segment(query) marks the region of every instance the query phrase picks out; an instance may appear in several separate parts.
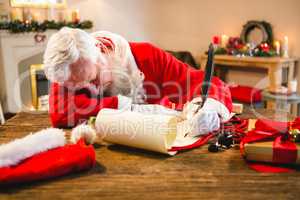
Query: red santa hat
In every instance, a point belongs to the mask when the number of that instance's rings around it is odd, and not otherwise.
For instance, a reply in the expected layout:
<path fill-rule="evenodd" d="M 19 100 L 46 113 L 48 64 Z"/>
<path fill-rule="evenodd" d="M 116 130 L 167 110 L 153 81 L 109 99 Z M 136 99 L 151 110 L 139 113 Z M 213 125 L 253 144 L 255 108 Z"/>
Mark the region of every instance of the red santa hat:
<path fill-rule="evenodd" d="M 79 171 L 90 169 L 95 165 L 95 152 L 92 146 L 87 146 L 82 138 L 78 140 L 76 144 L 66 144 L 65 133 L 59 129 L 49 128 L 27 136 L 23 138 L 15 140 L 9 143 L 0 146 L 0 185 L 7 184 L 20 183 L 41 180 L 52 178 Z"/>

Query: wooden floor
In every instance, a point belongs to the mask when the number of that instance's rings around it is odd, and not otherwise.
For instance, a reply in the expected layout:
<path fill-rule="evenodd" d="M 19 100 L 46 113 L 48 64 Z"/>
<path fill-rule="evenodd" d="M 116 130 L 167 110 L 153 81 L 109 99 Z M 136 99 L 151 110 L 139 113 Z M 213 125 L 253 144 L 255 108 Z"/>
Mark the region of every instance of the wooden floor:
<path fill-rule="evenodd" d="M 263 174 L 250 170 L 244 161 L 241 157 L 238 149 L 232 149 L 222 153 L 208 153 L 207 146 L 181 153 L 173 157 L 165 156 L 160 154 L 114 145 L 107 147 L 105 146 L 95 145 L 97 157 L 97 166 L 91 171 L 74 174 L 56 179 L 8 188 L 0 188 L 0 199 L 68 199 L 72 200 L 79 199 L 149 199 L 153 200 L 158 199 L 184 199 L 188 200 L 195 199 L 262 199 L 266 200 L 281 199 L 299 199 L 300 177 L 300 173 L 274 174 Z M 8 121 L 4 126 L 0 126 L 0 143 L 8 142 L 14 138 L 21 137 L 27 134 L 49 126 L 49 122 L 47 114 L 32 114 L 20 113 Z M 274 112 L 267 112 L 261 109 L 258 114 L 273 117 L 287 117 L 282 113 L 274 116 Z M 253 117 L 253 113 L 248 112 L 243 117 Z"/>

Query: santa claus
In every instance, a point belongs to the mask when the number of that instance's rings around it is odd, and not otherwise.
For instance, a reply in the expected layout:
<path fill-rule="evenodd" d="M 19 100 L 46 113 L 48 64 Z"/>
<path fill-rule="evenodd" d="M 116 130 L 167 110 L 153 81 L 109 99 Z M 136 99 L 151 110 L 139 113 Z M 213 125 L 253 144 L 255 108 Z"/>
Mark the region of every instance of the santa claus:
<path fill-rule="evenodd" d="M 229 90 L 223 82 L 217 78 L 213 78 L 208 97 L 204 105 L 199 112 L 195 112 L 201 99 L 201 87 L 204 75 L 203 71 L 193 69 L 161 49 L 149 43 L 143 43 L 129 42 L 119 35 L 105 31 L 101 31 L 90 34 L 82 30 L 69 28 L 63 28 L 50 37 L 44 56 L 44 67 L 46 75 L 51 82 L 50 101 L 50 117 L 54 127 L 71 127 L 90 117 L 96 115 L 103 108 L 110 108 L 148 113 L 167 114 L 181 114 L 175 110 L 183 110 L 182 117 L 190 121 L 192 135 L 201 135 L 218 129 L 221 121 L 229 121 L 232 108 L 231 96 Z"/>

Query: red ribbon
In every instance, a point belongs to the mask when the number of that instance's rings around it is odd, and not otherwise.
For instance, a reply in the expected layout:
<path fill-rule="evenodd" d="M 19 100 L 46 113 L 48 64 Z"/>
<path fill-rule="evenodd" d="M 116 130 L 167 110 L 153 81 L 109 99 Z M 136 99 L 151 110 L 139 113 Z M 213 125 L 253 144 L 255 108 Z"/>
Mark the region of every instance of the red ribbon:
<path fill-rule="evenodd" d="M 240 147 L 241 153 L 244 157 L 244 148 L 245 144 L 249 143 L 267 141 L 273 141 L 273 163 L 278 164 L 288 164 L 295 163 L 297 159 L 297 148 L 295 143 L 291 141 L 291 138 L 288 132 L 291 129 L 300 129 L 300 118 L 296 118 L 293 122 L 278 122 L 270 120 L 262 119 L 258 120 L 255 125 L 255 129 L 247 133 L 240 143 Z M 257 171 L 264 172 L 289 172 L 294 170 L 289 169 L 285 167 L 276 166 L 254 162 L 248 162 L 249 166 Z"/>

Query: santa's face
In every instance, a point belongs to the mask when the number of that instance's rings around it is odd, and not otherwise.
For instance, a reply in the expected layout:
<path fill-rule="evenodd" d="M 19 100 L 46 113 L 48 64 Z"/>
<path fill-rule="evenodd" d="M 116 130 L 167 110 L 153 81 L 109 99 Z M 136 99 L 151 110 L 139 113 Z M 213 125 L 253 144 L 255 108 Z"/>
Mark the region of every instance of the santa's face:
<path fill-rule="evenodd" d="M 112 82 L 111 70 L 106 66 L 104 66 L 98 63 L 93 63 L 90 59 L 80 58 L 69 66 L 70 70 L 70 75 L 68 80 L 64 82 L 64 86 L 70 89 L 75 89 L 73 90 L 79 89 L 85 87 L 90 87 L 92 86 L 103 90 L 109 86 Z"/>

